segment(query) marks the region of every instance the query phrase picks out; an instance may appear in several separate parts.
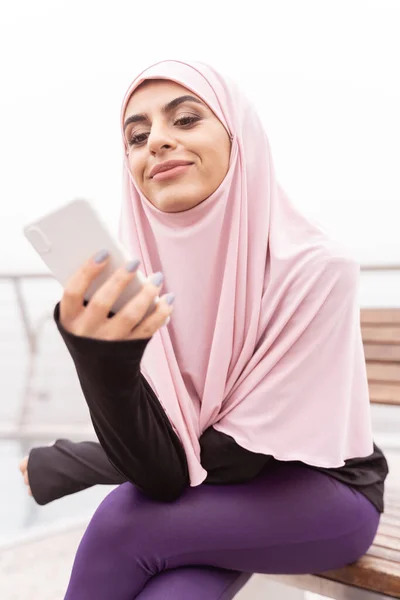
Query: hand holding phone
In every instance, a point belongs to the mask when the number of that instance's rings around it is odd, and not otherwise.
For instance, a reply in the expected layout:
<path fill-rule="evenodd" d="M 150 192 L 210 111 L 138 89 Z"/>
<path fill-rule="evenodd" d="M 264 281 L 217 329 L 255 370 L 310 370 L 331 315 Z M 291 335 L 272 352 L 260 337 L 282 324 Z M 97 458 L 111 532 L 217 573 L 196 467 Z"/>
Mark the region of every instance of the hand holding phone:
<path fill-rule="evenodd" d="M 24 227 L 24 234 L 56 278 L 65 289 L 60 307 L 61 322 L 66 329 L 78 335 L 110 340 L 148 338 L 161 327 L 172 312 L 173 295 L 169 294 L 160 300 L 158 293 L 162 286 L 161 274 L 156 274 L 149 278 L 145 277 L 138 268 L 138 261 L 129 261 L 124 249 L 113 237 L 97 213 L 88 201 L 79 198 L 29 224 Z M 108 254 L 99 255 L 99 248 L 107 249 Z M 111 319 L 107 318 L 110 311 L 116 313 Z"/>
<path fill-rule="evenodd" d="M 149 312 L 157 297 L 162 286 L 162 273 L 155 273 L 141 286 L 141 290 L 116 313 L 112 318 L 108 318 L 108 314 L 122 292 L 135 277 L 139 261 L 130 261 L 124 266 L 117 269 L 95 292 L 86 306 L 83 305 L 85 293 L 95 279 L 104 269 L 110 256 L 107 251 L 102 251 L 82 265 L 66 285 L 60 305 L 60 320 L 63 327 L 75 335 L 105 340 L 121 340 L 148 339 L 165 324 L 172 312 L 174 298 L 173 294 L 168 294 L 160 298 L 156 305 L 155 309 Z"/>

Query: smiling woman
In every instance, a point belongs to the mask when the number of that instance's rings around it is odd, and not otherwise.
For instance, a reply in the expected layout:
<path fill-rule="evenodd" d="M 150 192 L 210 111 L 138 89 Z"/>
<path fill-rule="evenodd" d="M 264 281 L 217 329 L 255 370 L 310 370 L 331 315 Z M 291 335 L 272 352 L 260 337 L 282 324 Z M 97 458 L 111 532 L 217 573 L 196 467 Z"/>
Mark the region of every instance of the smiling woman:
<path fill-rule="evenodd" d="M 153 205 L 164 212 L 180 212 L 189 210 L 213 194 L 224 179 L 229 167 L 231 144 L 231 137 L 221 122 L 203 101 L 181 85 L 167 80 L 149 80 L 142 83 L 134 92 L 127 105 L 124 117 L 124 126 L 125 140 L 130 171 L 140 190 Z"/>
<path fill-rule="evenodd" d="M 206 64 L 163 60 L 136 77 L 124 97 L 120 116 L 124 163 L 120 239 L 147 275 L 155 271 L 140 300 L 131 299 L 131 310 L 109 316 L 109 308 L 132 275 L 131 268 L 103 285 L 96 299 L 83 308 L 83 290 L 101 268 L 97 263 L 83 269 L 62 301 L 72 316 L 64 322 L 57 306 L 54 314 L 57 326 L 72 356 L 101 446 L 76 448 L 67 441 L 52 449 L 69 461 L 69 472 L 75 472 L 72 492 L 99 481 L 122 482 L 97 509 L 80 543 L 65 600 L 166 600 L 230 600 L 252 573 L 317 573 L 347 565 L 363 555 L 374 540 L 383 506 L 383 489 L 388 467 L 383 453 L 373 444 L 367 381 L 358 302 L 359 265 L 344 248 L 300 213 L 277 181 L 268 139 L 257 112 L 237 85 Z M 161 288 L 163 280 L 170 293 L 158 303 L 154 319 L 144 327 L 140 319 Z M 28 459 L 29 482 L 34 497 L 39 498 L 38 461 Z M 48 461 L 54 465 L 51 451 L 45 448 Z"/>

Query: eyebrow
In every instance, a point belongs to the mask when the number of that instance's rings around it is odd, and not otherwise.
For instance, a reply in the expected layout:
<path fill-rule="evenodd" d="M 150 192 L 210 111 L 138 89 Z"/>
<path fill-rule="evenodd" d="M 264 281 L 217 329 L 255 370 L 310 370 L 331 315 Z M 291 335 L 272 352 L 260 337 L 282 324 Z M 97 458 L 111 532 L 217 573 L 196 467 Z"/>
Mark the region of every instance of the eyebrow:
<path fill-rule="evenodd" d="M 174 99 L 166 104 L 161 110 L 163 114 L 169 113 L 173 111 L 176 107 L 185 102 L 194 102 L 204 106 L 203 102 L 196 98 L 190 95 L 184 95 Z M 125 121 L 124 126 L 124 132 L 128 125 L 132 123 L 146 121 L 148 117 L 143 113 L 137 114 L 131 116 Z"/>

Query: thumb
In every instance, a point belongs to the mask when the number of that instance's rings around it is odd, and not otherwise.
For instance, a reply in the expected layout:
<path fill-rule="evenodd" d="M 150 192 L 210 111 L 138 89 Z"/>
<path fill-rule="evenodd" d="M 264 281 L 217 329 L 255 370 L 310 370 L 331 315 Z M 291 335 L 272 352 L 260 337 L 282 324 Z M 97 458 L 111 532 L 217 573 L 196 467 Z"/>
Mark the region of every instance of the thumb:
<path fill-rule="evenodd" d="M 22 459 L 22 460 L 19 464 L 19 468 L 21 472 L 22 473 L 23 473 L 27 470 L 28 460 L 29 457 L 27 456 Z"/>

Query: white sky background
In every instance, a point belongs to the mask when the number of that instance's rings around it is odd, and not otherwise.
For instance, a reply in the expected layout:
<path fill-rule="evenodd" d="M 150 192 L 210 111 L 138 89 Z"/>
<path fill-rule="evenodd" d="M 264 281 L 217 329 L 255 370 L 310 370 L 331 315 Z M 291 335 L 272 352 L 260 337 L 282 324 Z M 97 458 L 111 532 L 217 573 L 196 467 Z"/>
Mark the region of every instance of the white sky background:
<path fill-rule="evenodd" d="M 119 123 L 121 100 L 130 82 L 141 69 L 161 59 L 195 59 L 210 63 L 235 78 L 257 105 L 267 131 L 279 182 L 299 208 L 322 223 L 334 236 L 351 246 L 361 261 L 400 262 L 400 33 L 400 1 L 394 0 L 221 0 L 145 0 L 139 1 L 65 0 L 3 0 L 0 13 L 1 92 L 0 97 L 0 271 L 47 270 L 21 234 L 23 224 L 75 197 L 91 198 L 115 232 L 119 213 L 122 156 Z"/>

